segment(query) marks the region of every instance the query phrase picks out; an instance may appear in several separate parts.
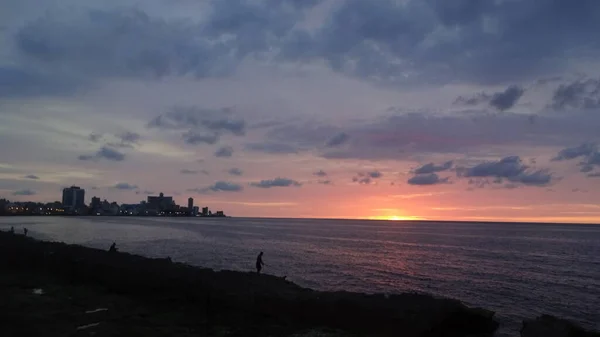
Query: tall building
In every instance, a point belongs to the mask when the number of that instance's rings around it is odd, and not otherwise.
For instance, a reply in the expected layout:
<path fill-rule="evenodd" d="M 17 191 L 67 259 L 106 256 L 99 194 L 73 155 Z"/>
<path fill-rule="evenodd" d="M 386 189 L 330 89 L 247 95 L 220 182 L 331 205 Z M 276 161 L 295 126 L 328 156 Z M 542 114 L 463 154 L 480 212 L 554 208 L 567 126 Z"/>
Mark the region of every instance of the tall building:
<path fill-rule="evenodd" d="M 194 201 L 194 199 L 190 197 L 189 199 L 188 197 L 188 215 L 193 215 Z"/>
<path fill-rule="evenodd" d="M 80 208 L 85 206 L 85 190 L 77 186 L 71 186 L 71 187 L 63 189 L 62 202 L 63 206 L 68 208 L 75 209 Z"/>
<path fill-rule="evenodd" d="M 91 199 L 91 203 L 90 206 L 91 208 L 96 209 L 101 207 L 101 199 L 99 197 L 95 197 L 95 196 Z"/>
<path fill-rule="evenodd" d="M 202 210 L 202 216 L 208 216 L 209 214 L 209 208 L 207 207 L 203 207 Z"/>
<path fill-rule="evenodd" d="M 170 196 L 166 196 L 165 197 L 163 193 L 160 193 L 159 196 L 148 196 L 147 201 L 147 208 L 151 209 L 152 210 L 164 210 L 173 208 L 174 202 L 173 203 L 173 198 Z"/>

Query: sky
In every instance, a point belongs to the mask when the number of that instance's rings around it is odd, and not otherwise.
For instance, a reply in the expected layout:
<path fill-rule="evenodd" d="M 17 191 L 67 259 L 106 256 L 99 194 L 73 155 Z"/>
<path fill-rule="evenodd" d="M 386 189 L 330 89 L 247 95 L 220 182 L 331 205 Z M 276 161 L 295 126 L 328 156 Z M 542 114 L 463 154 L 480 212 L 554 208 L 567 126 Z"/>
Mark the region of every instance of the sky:
<path fill-rule="evenodd" d="M 60 201 L 62 188 L 75 184 L 86 189 L 86 203 L 94 196 L 123 203 L 136 203 L 162 191 L 184 206 L 190 196 L 200 205 L 235 216 L 453 220 L 600 223 L 600 39 L 600 1 L 592 0 L 131 0 L 0 0 L 0 196 L 15 201 Z"/>

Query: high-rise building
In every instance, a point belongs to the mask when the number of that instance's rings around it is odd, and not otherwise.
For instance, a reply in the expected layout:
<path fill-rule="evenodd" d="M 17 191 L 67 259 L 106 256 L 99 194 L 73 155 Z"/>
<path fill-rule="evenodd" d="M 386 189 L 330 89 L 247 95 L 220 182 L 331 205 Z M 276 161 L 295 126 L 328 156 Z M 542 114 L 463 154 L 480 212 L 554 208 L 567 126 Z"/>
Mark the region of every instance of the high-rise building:
<path fill-rule="evenodd" d="M 163 193 L 160 193 L 159 196 L 148 196 L 147 201 L 147 206 L 149 209 L 156 210 L 161 210 L 172 209 L 174 205 L 173 198 L 170 196 L 166 196 L 165 197 Z"/>
<path fill-rule="evenodd" d="M 207 207 L 203 207 L 202 210 L 202 216 L 208 216 L 209 214 L 209 208 Z"/>
<path fill-rule="evenodd" d="M 63 189 L 62 202 L 63 206 L 69 208 L 73 209 L 77 209 L 85 206 L 85 190 L 77 186 L 71 186 L 71 187 Z"/>
<path fill-rule="evenodd" d="M 189 216 L 193 215 L 194 200 L 191 196 L 189 199 L 188 197 L 188 206 L 187 211 Z"/>
<path fill-rule="evenodd" d="M 96 196 L 92 197 L 90 207 L 94 209 L 100 208 L 101 206 L 101 199 L 98 197 L 94 197 Z"/>

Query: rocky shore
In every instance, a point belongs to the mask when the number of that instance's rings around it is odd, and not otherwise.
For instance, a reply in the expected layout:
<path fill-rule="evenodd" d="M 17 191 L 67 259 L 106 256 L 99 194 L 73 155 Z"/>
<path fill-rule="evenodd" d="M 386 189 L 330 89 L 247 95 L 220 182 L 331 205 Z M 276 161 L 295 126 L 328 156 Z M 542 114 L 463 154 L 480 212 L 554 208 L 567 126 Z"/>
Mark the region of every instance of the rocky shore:
<path fill-rule="evenodd" d="M 227 271 L 215 271 L 172 262 L 168 259 L 152 259 L 125 253 L 117 253 L 61 243 L 39 241 L 19 235 L 0 232 L 0 304 L 2 336 L 276 336 L 384 336 L 427 337 L 492 336 L 498 326 L 493 312 L 478 308 L 470 308 L 456 300 L 436 298 L 422 294 L 372 295 L 343 292 L 321 292 L 303 288 L 281 278 L 267 275 Z M 542 319 L 525 324 L 521 335 L 528 337 L 545 336 L 543 327 L 547 322 Z M 576 336 L 595 337 L 600 335 L 586 332 L 574 327 L 565 334 L 555 336 Z"/>

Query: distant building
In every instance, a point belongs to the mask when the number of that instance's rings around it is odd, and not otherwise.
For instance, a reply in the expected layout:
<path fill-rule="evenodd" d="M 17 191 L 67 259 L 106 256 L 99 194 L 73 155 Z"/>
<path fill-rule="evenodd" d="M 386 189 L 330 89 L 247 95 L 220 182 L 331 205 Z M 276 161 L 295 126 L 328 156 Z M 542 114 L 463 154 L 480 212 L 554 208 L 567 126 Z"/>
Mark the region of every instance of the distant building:
<path fill-rule="evenodd" d="M 198 206 L 194 206 L 192 210 L 192 216 L 198 216 L 200 210 Z"/>
<path fill-rule="evenodd" d="M 95 196 L 91 199 L 91 203 L 90 206 L 92 209 L 96 209 L 101 207 L 101 199 L 99 197 L 95 197 Z"/>
<path fill-rule="evenodd" d="M 63 206 L 67 208 L 73 209 L 77 209 L 85 207 L 85 190 L 79 187 L 75 186 L 71 186 L 71 187 L 63 189 L 62 202 Z"/>
<path fill-rule="evenodd" d="M 188 209 L 187 211 L 190 216 L 194 215 L 193 214 L 194 204 L 194 199 L 190 197 L 189 199 L 188 197 Z"/>
<path fill-rule="evenodd" d="M 174 203 L 173 201 L 173 197 L 169 196 L 164 196 L 164 194 L 160 192 L 159 196 L 148 196 L 147 201 L 147 208 L 153 210 L 165 210 L 173 208 Z"/>
<path fill-rule="evenodd" d="M 203 207 L 202 210 L 202 216 L 209 216 L 209 208 L 207 207 Z"/>

